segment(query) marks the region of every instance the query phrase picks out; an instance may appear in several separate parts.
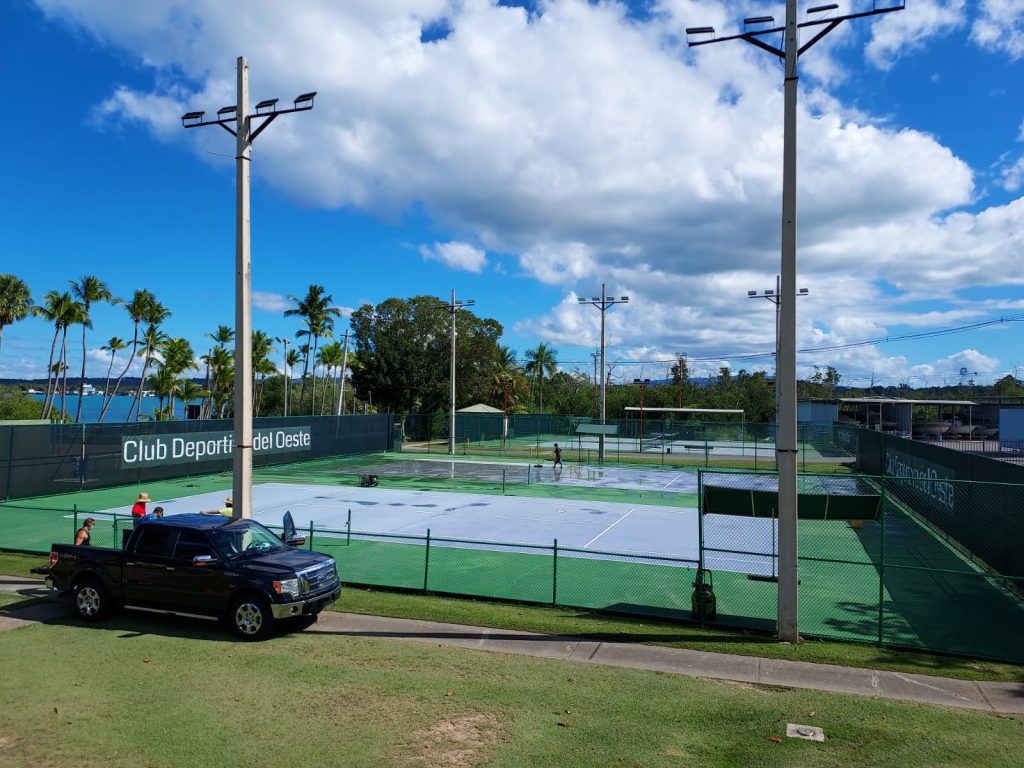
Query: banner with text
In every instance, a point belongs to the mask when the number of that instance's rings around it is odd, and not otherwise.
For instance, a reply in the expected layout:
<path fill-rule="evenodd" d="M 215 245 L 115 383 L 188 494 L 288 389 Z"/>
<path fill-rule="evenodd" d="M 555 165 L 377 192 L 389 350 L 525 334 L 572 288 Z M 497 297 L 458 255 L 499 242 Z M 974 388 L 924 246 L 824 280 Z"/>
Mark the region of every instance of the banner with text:
<path fill-rule="evenodd" d="M 145 435 L 136 435 L 122 438 L 121 451 L 121 468 L 133 468 L 228 459 L 233 457 L 234 438 L 233 431 L 215 432 Z M 308 451 L 312 444 L 310 426 L 255 429 L 253 437 L 253 454 L 270 454 Z"/>

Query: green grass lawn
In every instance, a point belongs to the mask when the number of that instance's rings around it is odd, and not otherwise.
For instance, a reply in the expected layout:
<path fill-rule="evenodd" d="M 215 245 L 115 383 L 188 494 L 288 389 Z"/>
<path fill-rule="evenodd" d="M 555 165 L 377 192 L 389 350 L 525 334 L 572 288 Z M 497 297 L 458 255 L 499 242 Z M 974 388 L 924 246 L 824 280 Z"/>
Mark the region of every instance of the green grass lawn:
<path fill-rule="evenodd" d="M 416 619 L 574 636 L 603 641 L 632 642 L 708 651 L 926 674 L 965 679 L 1024 682 L 1024 667 L 987 661 L 879 648 L 871 645 L 809 640 L 798 645 L 779 644 L 766 635 L 701 627 L 694 624 L 631 619 L 583 610 L 545 607 L 378 590 L 346 588 L 334 609 L 348 612 Z M 29 576 L 29 569 L 42 563 L 41 557 L 0 552 L 0 575 Z"/>
<path fill-rule="evenodd" d="M 165 618 L 122 615 L 97 626 L 57 620 L 0 634 L 0 659 L 6 661 L 0 681 L 0 766 L 68 765 L 111 768 L 123 766 L 467 766 L 644 766 L 872 766 L 990 768 L 1018 765 L 1024 742 L 1024 720 L 916 704 L 725 682 L 367 637 L 296 633 L 258 644 L 240 644 L 209 624 Z M 786 723 L 814 724 L 825 730 L 824 744 L 785 738 Z"/>

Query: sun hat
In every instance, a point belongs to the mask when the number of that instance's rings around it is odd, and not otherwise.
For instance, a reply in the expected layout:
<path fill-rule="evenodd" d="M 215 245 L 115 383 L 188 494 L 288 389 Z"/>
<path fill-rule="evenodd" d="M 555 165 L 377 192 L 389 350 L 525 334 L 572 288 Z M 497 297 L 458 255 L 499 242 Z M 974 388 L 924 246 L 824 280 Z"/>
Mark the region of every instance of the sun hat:
<path fill-rule="evenodd" d="M 225 500 L 225 504 L 230 507 L 233 503 L 233 499 L 232 496 L 228 496 Z"/>
<path fill-rule="evenodd" d="M 147 492 L 140 492 L 140 493 L 135 503 L 142 502 L 149 502 L 150 498 Z"/>

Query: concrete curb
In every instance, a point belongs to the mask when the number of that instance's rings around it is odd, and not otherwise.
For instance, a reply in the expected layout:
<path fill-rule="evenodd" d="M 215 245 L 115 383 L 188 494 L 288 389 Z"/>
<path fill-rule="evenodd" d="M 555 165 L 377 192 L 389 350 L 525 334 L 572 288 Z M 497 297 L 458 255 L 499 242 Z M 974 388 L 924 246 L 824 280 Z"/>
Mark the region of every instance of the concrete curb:
<path fill-rule="evenodd" d="M 932 676 L 679 649 L 628 643 L 598 642 L 577 638 L 420 621 L 351 614 L 328 611 L 308 631 L 355 636 L 410 640 L 485 651 L 518 654 L 577 662 L 657 671 L 694 677 L 843 693 L 1007 714 L 1024 714 L 1024 684 L 968 681 Z"/>
<path fill-rule="evenodd" d="M 984 711 L 1003 715 L 1024 714 L 1024 684 L 970 681 L 931 676 L 681 649 L 630 643 L 600 642 L 579 638 L 433 622 L 325 611 L 307 632 L 423 642 L 467 649 L 516 654 L 583 663 L 657 671 L 694 677 L 834 692 Z M 0 591 L 48 601 L 15 610 L 0 609 L 0 631 L 45 621 L 70 610 L 36 579 L 0 577 Z"/>

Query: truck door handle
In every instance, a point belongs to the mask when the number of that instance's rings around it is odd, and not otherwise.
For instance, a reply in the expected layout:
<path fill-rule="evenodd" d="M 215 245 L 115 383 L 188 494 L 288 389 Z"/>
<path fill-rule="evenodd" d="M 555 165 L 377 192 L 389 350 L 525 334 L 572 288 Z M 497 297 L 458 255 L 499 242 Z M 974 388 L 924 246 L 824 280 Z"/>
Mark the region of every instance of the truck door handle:
<path fill-rule="evenodd" d="M 176 567 L 172 566 L 167 566 L 165 570 L 170 571 L 174 571 Z"/>

